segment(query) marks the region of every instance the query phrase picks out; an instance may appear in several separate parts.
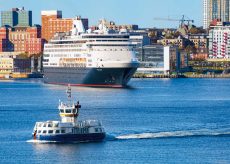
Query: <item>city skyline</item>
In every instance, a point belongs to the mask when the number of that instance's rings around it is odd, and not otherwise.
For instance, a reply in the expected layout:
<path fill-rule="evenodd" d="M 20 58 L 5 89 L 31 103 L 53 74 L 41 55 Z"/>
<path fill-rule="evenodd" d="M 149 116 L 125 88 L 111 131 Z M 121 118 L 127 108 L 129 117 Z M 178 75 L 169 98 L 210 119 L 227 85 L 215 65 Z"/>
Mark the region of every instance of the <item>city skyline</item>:
<path fill-rule="evenodd" d="M 156 20 L 153 18 L 166 18 L 181 19 L 182 15 L 185 15 L 191 19 L 195 19 L 195 26 L 202 26 L 203 18 L 203 1 L 201 0 L 186 1 L 182 0 L 166 0 L 158 1 L 146 0 L 141 2 L 139 1 L 135 2 L 130 0 L 123 2 L 122 0 L 112 1 L 101 0 L 99 4 L 96 0 L 89 0 L 86 2 L 82 0 L 77 2 L 74 0 L 67 0 L 68 2 L 60 0 L 55 1 L 55 3 L 49 1 L 41 0 L 37 2 L 26 0 L 21 0 L 16 2 L 16 0 L 10 0 L 6 3 L 2 0 L 0 0 L 1 11 L 9 10 L 16 7 L 25 7 L 26 10 L 32 10 L 33 14 L 33 24 L 41 24 L 41 10 L 62 10 L 63 14 L 63 18 L 72 18 L 80 14 L 82 17 L 89 18 L 89 25 L 93 25 L 97 24 L 99 19 L 105 18 L 105 19 L 114 21 L 118 24 L 137 24 L 141 27 L 166 27 L 175 28 L 179 26 L 179 22 L 168 21 L 160 20 Z"/>
<path fill-rule="evenodd" d="M 230 20 L 230 15 L 229 4 L 230 4 L 229 0 L 204 0 L 204 10 L 203 8 L 204 14 L 204 25 L 203 25 L 206 30 L 210 24 L 213 20 L 220 20 L 224 22 L 229 22 Z"/>

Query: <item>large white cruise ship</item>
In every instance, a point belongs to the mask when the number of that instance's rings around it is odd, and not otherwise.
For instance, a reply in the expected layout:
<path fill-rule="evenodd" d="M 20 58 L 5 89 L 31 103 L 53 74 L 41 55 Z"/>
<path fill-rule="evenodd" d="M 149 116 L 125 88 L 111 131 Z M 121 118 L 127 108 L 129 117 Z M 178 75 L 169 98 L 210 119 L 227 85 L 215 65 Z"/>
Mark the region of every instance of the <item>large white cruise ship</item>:
<path fill-rule="evenodd" d="M 99 26 L 99 30 L 94 31 L 90 30 L 85 31 L 83 24 L 80 17 L 78 17 L 73 22 L 73 29 L 67 33 L 59 33 L 44 46 L 44 57 L 43 61 L 44 79 L 46 83 L 66 85 L 68 84 L 76 86 L 108 87 L 125 87 L 139 66 L 139 63 L 136 57 L 134 50 L 135 45 L 130 42 L 129 35 L 125 29 L 118 32 L 113 31 L 115 30 L 110 30 L 104 26 L 103 21 Z"/>

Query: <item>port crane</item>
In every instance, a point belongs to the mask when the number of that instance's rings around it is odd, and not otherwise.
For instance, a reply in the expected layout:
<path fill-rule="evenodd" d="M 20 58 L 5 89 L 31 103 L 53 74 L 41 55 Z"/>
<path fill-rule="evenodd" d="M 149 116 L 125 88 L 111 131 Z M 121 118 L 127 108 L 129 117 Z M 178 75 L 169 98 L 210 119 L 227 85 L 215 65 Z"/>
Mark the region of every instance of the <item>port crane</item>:
<path fill-rule="evenodd" d="M 186 21 L 188 26 L 191 24 L 189 23 L 194 23 L 194 20 L 187 18 L 189 17 L 186 18 L 185 14 L 184 16 L 183 14 L 181 19 L 174 19 L 167 17 L 169 18 L 161 18 L 157 17 L 153 19 L 155 20 L 168 21 L 178 21 L 179 22 L 179 26 L 182 27 L 183 27 L 184 24 L 185 26 Z"/>

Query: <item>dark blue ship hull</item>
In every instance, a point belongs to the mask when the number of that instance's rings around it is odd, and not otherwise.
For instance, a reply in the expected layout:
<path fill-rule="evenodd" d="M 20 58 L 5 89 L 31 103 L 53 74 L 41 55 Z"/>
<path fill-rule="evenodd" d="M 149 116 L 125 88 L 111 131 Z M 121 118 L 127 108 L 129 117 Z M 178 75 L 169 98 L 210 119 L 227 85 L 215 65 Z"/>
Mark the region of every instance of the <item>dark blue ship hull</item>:
<path fill-rule="evenodd" d="M 52 135 L 36 135 L 36 138 L 33 139 L 35 139 L 43 141 L 48 141 L 65 142 L 94 142 L 103 141 L 106 135 L 105 133 L 92 133 L 88 134 L 68 134 Z"/>
<path fill-rule="evenodd" d="M 130 79 L 131 79 L 137 68 L 138 67 L 122 68 L 88 68 L 64 67 L 45 67 L 44 70 L 44 82 L 46 83 L 55 84 L 66 85 L 68 84 L 78 86 L 107 87 L 122 87 L 126 86 Z"/>

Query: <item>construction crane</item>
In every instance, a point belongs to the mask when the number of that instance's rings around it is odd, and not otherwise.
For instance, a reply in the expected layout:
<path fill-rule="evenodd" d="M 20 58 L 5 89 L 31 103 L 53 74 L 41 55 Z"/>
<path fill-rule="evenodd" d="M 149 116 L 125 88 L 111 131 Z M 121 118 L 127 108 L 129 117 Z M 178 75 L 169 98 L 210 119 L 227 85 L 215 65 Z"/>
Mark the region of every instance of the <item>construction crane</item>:
<path fill-rule="evenodd" d="M 191 21 L 191 23 L 195 23 L 193 22 L 195 21 L 188 18 L 189 17 L 185 18 L 187 16 L 183 15 L 182 14 L 182 19 L 172 19 L 168 17 L 169 18 L 154 18 L 154 20 L 169 21 L 178 21 L 179 22 L 179 26 L 182 27 L 183 27 L 183 24 L 184 26 L 186 21 L 188 26 L 189 26 Z"/>

